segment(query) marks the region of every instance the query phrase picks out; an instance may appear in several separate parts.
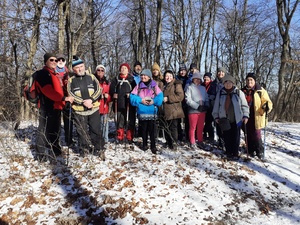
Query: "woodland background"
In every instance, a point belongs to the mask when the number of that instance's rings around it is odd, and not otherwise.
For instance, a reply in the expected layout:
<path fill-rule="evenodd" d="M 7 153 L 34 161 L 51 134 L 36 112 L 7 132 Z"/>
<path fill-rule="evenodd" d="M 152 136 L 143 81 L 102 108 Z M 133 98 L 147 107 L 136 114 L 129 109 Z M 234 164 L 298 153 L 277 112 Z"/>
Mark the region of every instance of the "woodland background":
<path fill-rule="evenodd" d="M 119 65 L 124 62 L 128 62 L 132 66 L 136 60 L 140 60 L 145 68 L 150 68 L 155 61 L 161 66 L 162 72 L 166 69 L 178 70 L 180 63 L 185 63 L 188 67 L 192 62 L 196 63 L 201 73 L 210 71 L 215 75 L 217 67 L 222 66 L 226 67 L 228 72 L 236 78 L 238 87 L 245 85 L 245 77 L 248 72 L 254 72 L 258 77 L 258 82 L 265 84 L 274 104 L 274 109 L 270 119 L 277 121 L 299 121 L 300 115 L 299 99 L 300 91 L 300 46 L 299 23 L 300 17 L 299 0 L 266 0 L 262 1 L 240 0 L 129 0 L 123 1 L 93 0 L 1 0 L 0 8 L 0 120 L 13 121 L 17 123 L 34 115 L 34 106 L 25 101 L 21 94 L 26 78 L 43 66 L 43 55 L 48 51 L 66 54 L 69 66 L 73 55 L 76 55 L 83 59 L 92 72 L 99 63 L 104 64 L 108 70 L 107 75 L 111 78 L 117 74 Z"/>

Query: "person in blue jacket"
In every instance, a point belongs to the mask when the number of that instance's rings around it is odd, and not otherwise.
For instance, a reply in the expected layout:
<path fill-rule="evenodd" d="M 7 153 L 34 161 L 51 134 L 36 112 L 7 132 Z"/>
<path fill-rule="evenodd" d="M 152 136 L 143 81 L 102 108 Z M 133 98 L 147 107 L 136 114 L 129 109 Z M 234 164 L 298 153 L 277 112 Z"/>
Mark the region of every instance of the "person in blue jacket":
<path fill-rule="evenodd" d="M 141 80 L 137 86 L 133 90 L 130 95 L 130 101 L 131 105 L 137 107 L 137 118 L 138 116 L 143 141 L 142 150 L 146 151 L 148 148 L 147 144 L 148 140 L 148 135 L 150 135 L 150 139 L 151 143 L 150 147 L 153 154 L 157 154 L 157 150 L 155 142 L 156 132 L 156 122 L 158 107 L 162 105 L 163 99 L 163 93 L 158 86 L 158 85 L 152 78 L 152 72 L 148 69 L 144 69 L 140 76 Z"/>

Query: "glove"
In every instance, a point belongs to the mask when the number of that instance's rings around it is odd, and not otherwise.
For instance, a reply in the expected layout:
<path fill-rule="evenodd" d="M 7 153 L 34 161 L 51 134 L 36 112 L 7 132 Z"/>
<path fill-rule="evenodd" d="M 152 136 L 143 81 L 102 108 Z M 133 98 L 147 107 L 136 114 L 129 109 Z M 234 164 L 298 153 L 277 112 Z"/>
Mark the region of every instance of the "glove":
<path fill-rule="evenodd" d="M 204 112 L 207 111 L 208 107 L 204 105 L 199 105 L 198 109 L 200 112 Z"/>
<path fill-rule="evenodd" d="M 266 112 L 268 112 L 269 111 L 268 102 L 266 102 L 260 107 Z"/>

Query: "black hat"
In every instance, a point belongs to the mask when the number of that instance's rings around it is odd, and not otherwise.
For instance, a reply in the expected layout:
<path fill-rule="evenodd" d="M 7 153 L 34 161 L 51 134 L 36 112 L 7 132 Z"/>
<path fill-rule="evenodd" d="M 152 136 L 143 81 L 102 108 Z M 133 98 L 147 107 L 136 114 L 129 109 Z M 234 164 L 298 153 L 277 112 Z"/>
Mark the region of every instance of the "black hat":
<path fill-rule="evenodd" d="M 195 63 L 191 63 L 189 70 L 197 68 L 197 67 Z"/>
<path fill-rule="evenodd" d="M 186 70 L 187 70 L 187 68 L 185 64 L 183 63 L 182 62 L 179 66 L 179 71 Z"/>
<path fill-rule="evenodd" d="M 54 57 L 56 58 L 56 55 L 54 53 L 48 52 L 49 53 L 45 53 L 44 58 L 44 64 L 46 64 L 46 62 L 47 62 L 49 58 Z"/>
<path fill-rule="evenodd" d="M 246 77 L 246 79 L 249 77 L 253 78 L 256 82 L 256 77 L 254 73 L 248 73 Z"/>
<path fill-rule="evenodd" d="M 211 72 L 206 72 L 203 77 L 207 76 L 207 78 L 208 76 L 211 80 L 212 74 Z"/>
<path fill-rule="evenodd" d="M 142 64 L 138 61 L 137 60 L 134 64 L 134 67 L 138 65 L 142 67 Z"/>

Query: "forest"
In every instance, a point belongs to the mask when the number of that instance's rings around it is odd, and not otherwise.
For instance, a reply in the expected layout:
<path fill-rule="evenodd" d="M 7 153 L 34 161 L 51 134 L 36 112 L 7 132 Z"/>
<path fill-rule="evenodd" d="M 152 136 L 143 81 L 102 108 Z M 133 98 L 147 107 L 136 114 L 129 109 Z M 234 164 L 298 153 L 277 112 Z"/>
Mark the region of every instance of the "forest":
<path fill-rule="evenodd" d="M 170 68 L 177 73 L 179 64 L 183 63 L 189 68 L 190 63 L 196 63 L 201 75 L 209 71 L 216 75 L 217 67 L 225 67 L 229 73 L 236 78 L 238 87 L 244 87 L 246 74 L 253 71 L 258 78 L 258 82 L 264 84 L 274 104 L 274 109 L 269 118 L 274 121 L 282 121 L 299 122 L 300 114 L 299 100 L 300 90 L 300 46 L 299 23 L 300 17 L 299 0 L 267 0 L 263 1 L 239 0 L 108 0 L 2 0 L 0 4 L 0 85 L 0 120 L 16 122 L 33 118 L 37 107 L 27 102 L 22 95 L 22 90 L 27 78 L 36 70 L 43 67 L 43 55 L 47 52 L 63 53 L 68 59 L 68 65 L 71 65 L 72 56 L 76 55 L 83 59 L 88 69 L 93 72 L 98 64 L 104 64 L 108 70 L 107 75 L 110 79 L 115 76 L 121 63 L 126 62 L 133 65 L 136 60 L 142 62 L 144 68 L 151 68 L 154 62 L 158 63 L 163 71 Z"/>

